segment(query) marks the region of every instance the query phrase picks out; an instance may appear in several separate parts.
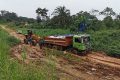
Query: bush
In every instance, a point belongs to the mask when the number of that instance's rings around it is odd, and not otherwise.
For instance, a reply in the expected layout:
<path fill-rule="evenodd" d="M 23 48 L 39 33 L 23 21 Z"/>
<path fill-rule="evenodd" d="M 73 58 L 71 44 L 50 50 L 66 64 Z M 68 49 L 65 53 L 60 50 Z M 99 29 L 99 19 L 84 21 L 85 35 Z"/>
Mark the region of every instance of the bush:
<path fill-rule="evenodd" d="M 13 46 L 21 42 L 20 41 L 20 40 L 17 39 L 12 36 L 8 36 L 10 37 L 7 37 L 7 40 L 6 38 L 8 45 Z"/>
<path fill-rule="evenodd" d="M 105 31 L 99 31 L 91 33 L 92 37 L 92 46 L 95 51 L 103 51 L 107 53 L 107 54 L 111 56 L 120 57 L 120 31 L 118 30 L 107 30 Z"/>

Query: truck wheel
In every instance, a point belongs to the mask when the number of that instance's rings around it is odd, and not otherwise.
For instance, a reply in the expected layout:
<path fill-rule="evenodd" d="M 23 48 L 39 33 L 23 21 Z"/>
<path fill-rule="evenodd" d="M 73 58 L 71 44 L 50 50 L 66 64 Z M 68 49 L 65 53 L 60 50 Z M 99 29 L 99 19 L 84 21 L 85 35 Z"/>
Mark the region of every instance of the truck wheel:
<path fill-rule="evenodd" d="M 86 56 L 88 52 L 87 50 L 82 50 L 84 51 L 80 51 L 79 54 L 81 56 Z"/>
<path fill-rule="evenodd" d="M 53 44 L 52 49 L 56 49 L 57 51 L 57 47 L 58 46 L 54 45 Z"/>
<path fill-rule="evenodd" d="M 67 48 L 63 46 L 59 46 L 59 50 L 61 51 L 65 51 L 66 49 Z"/>
<path fill-rule="evenodd" d="M 75 48 L 72 52 L 75 54 L 79 54 L 77 50 Z"/>
<path fill-rule="evenodd" d="M 51 49 L 52 49 L 53 45 L 49 44 L 48 45 L 47 47 Z"/>

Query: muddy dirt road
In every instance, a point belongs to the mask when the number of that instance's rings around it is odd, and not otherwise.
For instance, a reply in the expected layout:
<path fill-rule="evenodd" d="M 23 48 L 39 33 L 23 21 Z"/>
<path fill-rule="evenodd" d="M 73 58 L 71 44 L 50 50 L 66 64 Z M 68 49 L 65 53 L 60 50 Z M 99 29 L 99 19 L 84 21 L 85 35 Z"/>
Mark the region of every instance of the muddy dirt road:
<path fill-rule="evenodd" d="M 21 40 L 21 44 L 17 45 L 11 49 L 11 52 L 12 56 L 20 61 L 22 61 L 22 52 L 24 47 L 26 50 L 26 56 L 25 63 L 28 64 L 31 62 L 29 61 L 41 61 L 46 63 L 53 62 L 55 63 L 56 67 L 57 74 L 58 80 L 120 80 L 120 59 L 118 59 L 114 58 L 99 54 L 99 53 L 88 54 L 87 56 L 80 56 L 72 55 L 76 57 L 76 58 L 80 58 L 82 60 L 79 62 L 75 62 L 69 61 L 61 57 L 52 56 L 52 59 L 47 58 L 44 54 L 45 54 L 43 50 L 42 50 L 37 46 L 32 46 L 24 44 L 23 43 L 24 36 L 21 34 L 17 34 L 16 31 L 13 30 L 4 26 L 1 26 L 1 27 L 13 36 Z"/>

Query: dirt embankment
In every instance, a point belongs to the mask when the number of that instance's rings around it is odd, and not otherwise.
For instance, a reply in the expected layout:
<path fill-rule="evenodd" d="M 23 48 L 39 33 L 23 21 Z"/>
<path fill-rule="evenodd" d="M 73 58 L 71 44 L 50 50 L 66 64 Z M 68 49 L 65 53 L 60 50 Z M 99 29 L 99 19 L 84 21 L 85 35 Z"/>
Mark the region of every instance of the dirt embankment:
<path fill-rule="evenodd" d="M 23 60 L 23 56 L 25 56 L 25 58 L 24 62 L 29 65 L 30 61 L 47 62 L 45 63 L 53 62 L 55 63 L 57 70 L 56 70 L 58 78 L 58 80 L 120 80 L 120 59 L 117 59 L 113 58 L 103 55 L 101 55 L 97 53 L 92 54 L 88 54 L 88 56 L 80 57 L 82 56 L 78 56 L 72 55 L 75 56 L 77 58 L 81 58 L 81 61 L 79 62 L 75 62 L 69 61 L 61 57 L 59 57 L 53 56 L 52 59 L 47 58 L 45 55 L 44 51 L 42 50 L 37 46 L 32 46 L 24 44 L 23 43 L 24 36 L 21 34 L 17 34 L 16 31 L 10 29 L 3 26 L 1 27 L 6 30 L 11 35 L 21 40 L 21 44 L 17 45 L 11 49 L 12 58 L 13 57 L 17 59 L 21 62 Z"/>

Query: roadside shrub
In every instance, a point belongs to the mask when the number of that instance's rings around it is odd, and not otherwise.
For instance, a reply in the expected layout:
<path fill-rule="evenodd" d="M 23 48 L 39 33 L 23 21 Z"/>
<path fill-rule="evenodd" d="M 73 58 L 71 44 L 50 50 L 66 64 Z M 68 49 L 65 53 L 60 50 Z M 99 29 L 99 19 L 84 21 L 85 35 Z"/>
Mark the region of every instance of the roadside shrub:
<path fill-rule="evenodd" d="M 7 40 L 6 38 L 8 45 L 13 46 L 21 42 L 20 41 L 20 40 L 17 39 L 12 36 L 8 36 L 10 37 L 7 37 Z"/>
<path fill-rule="evenodd" d="M 97 51 L 101 51 L 105 52 L 109 55 L 111 56 L 120 57 L 120 31 L 118 30 L 108 30 L 104 31 L 99 31 L 91 33 L 92 37 L 92 44 L 93 50 Z"/>

